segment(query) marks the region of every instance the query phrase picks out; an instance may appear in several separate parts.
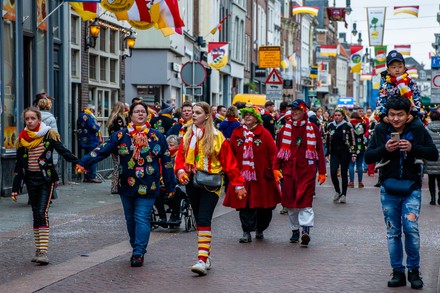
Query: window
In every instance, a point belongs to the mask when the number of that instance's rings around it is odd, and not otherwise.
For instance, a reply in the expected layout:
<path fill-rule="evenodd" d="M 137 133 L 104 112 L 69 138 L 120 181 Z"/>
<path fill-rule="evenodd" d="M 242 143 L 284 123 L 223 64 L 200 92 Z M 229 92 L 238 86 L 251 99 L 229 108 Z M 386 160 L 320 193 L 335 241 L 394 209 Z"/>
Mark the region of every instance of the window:
<path fill-rule="evenodd" d="M 116 50 L 118 44 L 119 46 L 118 37 L 118 32 L 114 30 L 110 30 L 110 53 L 116 54 Z"/>
<path fill-rule="evenodd" d="M 111 59 L 110 62 L 110 82 L 115 83 L 116 83 L 117 69 L 118 61 L 113 59 Z"/>
<path fill-rule="evenodd" d="M 97 88 L 91 92 L 92 98 L 90 103 L 96 106 L 96 111 L 95 113 L 97 121 L 101 123 L 102 127 L 101 126 L 101 131 L 103 136 L 108 136 L 108 131 L 105 125 L 109 117 L 111 112 L 111 108 L 117 100 L 117 96 L 110 90 L 105 89 L 101 88 Z"/>
<path fill-rule="evenodd" d="M 97 71 L 96 73 L 97 68 L 97 64 L 98 56 L 91 54 L 90 53 L 89 62 L 89 77 L 90 79 L 97 80 Z"/>
<path fill-rule="evenodd" d="M 107 30 L 106 28 L 101 26 L 101 29 L 99 35 L 99 49 L 104 52 L 107 52 L 106 39 L 107 41 Z"/>
<path fill-rule="evenodd" d="M 107 62 L 108 58 L 100 56 L 100 80 L 103 81 L 107 81 Z"/>
<path fill-rule="evenodd" d="M 71 17 L 71 43 L 76 45 L 80 45 L 80 40 L 79 33 L 80 29 L 79 28 L 80 24 L 79 17 L 75 15 L 72 14 Z"/>
<path fill-rule="evenodd" d="M 81 51 L 72 49 L 71 52 L 71 72 L 72 78 L 76 78 L 79 79 L 80 77 L 79 63 L 80 59 L 80 52 Z"/>

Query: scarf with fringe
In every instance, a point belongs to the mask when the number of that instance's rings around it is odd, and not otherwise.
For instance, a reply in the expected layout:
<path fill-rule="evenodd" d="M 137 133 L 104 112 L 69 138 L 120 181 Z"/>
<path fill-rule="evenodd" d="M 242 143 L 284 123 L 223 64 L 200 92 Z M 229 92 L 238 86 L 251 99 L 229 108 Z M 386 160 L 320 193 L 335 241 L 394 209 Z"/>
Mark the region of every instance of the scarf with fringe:
<path fill-rule="evenodd" d="M 48 126 L 43 122 L 41 122 L 37 127 L 35 131 L 28 130 L 27 126 L 20 132 L 19 137 L 19 145 L 21 145 L 29 149 L 37 147 L 42 141 L 51 128 Z"/>
<path fill-rule="evenodd" d="M 192 130 L 191 135 L 189 139 L 189 144 L 186 153 L 185 159 L 185 163 L 188 167 L 188 170 L 191 171 L 196 169 L 197 162 L 199 158 L 198 157 L 198 141 L 202 139 L 204 132 L 205 131 L 197 127 L 193 124 L 192 126 Z"/>
<path fill-rule="evenodd" d="M 300 121 L 296 121 L 290 120 L 285 124 L 284 129 L 282 136 L 281 147 L 277 155 L 277 157 L 285 161 L 289 160 L 291 153 L 290 148 L 292 141 L 291 142 L 292 136 L 292 130 L 293 126 L 296 127 L 300 127 L 306 125 L 306 151 L 305 158 L 309 160 L 318 160 L 318 154 L 316 150 L 316 146 L 317 142 L 312 122 L 309 121 L 307 117 Z"/>
<path fill-rule="evenodd" d="M 257 181 L 256 174 L 254 163 L 254 158 L 253 149 L 252 144 L 253 146 L 254 135 L 253 131 L 249 129 L 246 125 L 243 125 L 243 135 L 245 139 L 244 142 L 243 156 L 242 165 L 242 170 L 241 172 L 243 176 L 246 181 L 252 181 L 250 180 Z"/>
<path fill-rule="evenodd" d="M 179 138 L 183 138 L 188 127 L 188 126 L 192 124 L 192 119 L 188 120 L 189 121 L 185 123 L 184 119 L 182 118 L 181 117 L 178 121 L 178 122 L 181 126 L 180 130 L 179 131 L 178 136 Z"/>
<path fill-rule="evenodd" d="M 396 77 L 393 77 L 389 75 L 386 76 L 386 81 L 396 86 L 399 90 L 402 97 L 405 97 L 409 99 L 411 103 L 411 107 L 414 107 L 413 97 L 411 87 L 410 89 L 409 85 L 411 81 L 411 77 L 407 74 L 409 73 L 405 73 L 400 76 Z"/>
<path fill-rule="evenodd" d="M 131 123 L 128 124 L 127 129 L 130 136 L 132 137 L 134 146 L 133 155 L 133 159 L 138 160 L 140 157 L 140 153 L 142 149 L 142 148 L 146 147 L 147 148 L 149 146 L 148 141 L 148 136 L 149 130 L 151 126 L 147 121 L 144 125 L 140 126 L 136 126 Z"/>

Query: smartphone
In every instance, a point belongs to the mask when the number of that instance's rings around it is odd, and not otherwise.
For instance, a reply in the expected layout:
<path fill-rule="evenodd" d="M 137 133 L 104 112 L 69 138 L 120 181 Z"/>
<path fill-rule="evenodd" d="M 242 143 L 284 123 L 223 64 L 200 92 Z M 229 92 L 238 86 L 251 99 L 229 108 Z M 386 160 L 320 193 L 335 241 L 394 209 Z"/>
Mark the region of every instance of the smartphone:
<path fill-rule="evenodd" d="M 397 132 L 392 132 L 391 135 L 391 140 L 396 141 L 400 141 L 400 134 Z"/>

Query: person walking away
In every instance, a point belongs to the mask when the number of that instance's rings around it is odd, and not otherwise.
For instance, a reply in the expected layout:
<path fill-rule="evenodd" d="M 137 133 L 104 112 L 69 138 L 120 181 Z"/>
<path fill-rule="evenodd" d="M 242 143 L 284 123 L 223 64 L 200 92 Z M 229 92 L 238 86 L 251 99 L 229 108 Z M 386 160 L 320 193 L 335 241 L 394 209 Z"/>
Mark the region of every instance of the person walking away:
<path fill-rule="evenodd" d="M 219 199 L 221 187 L 222 187 L 221 173 L 226 173 L 230 183 L 229 188 L 234 188 L 237 198 L 243 198 L 246 196 L 245 181 L 239 170 L 231 148 L 221 132 L 214 128 L 213 118 L 209 105 L 205 102 L 198 102 L 193 105 L 193 124 L 186 133 L 182 142 L 179 147 L 175 162 L 175 172 L 178 178 L 180 184 L 185 185 L 196 220 L 198 236 L 198 262 L 192 266 L 191 270 L 200 275 L 206 275 L 211 266 L 210 256 L 211 250 L 211 224 L 214 210 Z M 217 181 L 216 186 L 208 186 L 205 184 L 212 184 L 212 181 Z"/>
<path fill-rule="evenodd" d="M 408 279 L 413 289 L 419 289 L 423 287 L 423 282 L 420 276 L 420 239 L 418 221 L 420 217 L 421 199 L 421 188 L 422 182 L 420 165 L 414 163 L 417 157 L 433 161 L 438 160 L 438 151 L 429 134 L 422 124 L 418 124 L 414 121 L 407 123 L 410 112 L 411 104 L 409 99 L 402 97 L 388 99 L 386 107 L 386 113 L 389 123 L 386 127 L 376 127 L 375 131 L 365 154 L 366 163 L 372 163 L 389 159 L 389 163 L 382 166 L 379 176 L 381 184 L 380 194 L 383 214 L 387 231 L 387 242 L 391 266 L 393 270 L 392 278 L 388 283 L 388 287 L 398 287 L 406 285 L 405 269 L 403 258 L 402 229 L 405 236 L 406 267 L 408 271 Z M 393 133 L 399 133 L 398 137 Z"/>
<path fill-rule="evenodd" d="M 227 109 L 226 116 L 226 117 L 224 121 L 220 123 L 219 128 L 219 129 L 227 140 L 230 140 L 231 137 L 233 132 L 237 127 L 241 126 L 239 113 L 237 107 L 233 106 L 231 106 Z"/>
<path fill-rule="evenodd" d="M 439 160 L 433 161 L 425 160 L 424 165 L 424 170 L 427 175 L 428 173 L 428 182 L 429 190 L 431 198 L 430 201 L 430 205 L 436 205 L 436 182 L 437 186 L 438 194 L 437 202 L 440 206 L 440 164 Z M 427 129 L 434 143 L 438 150 L 440 150 L 440 106 L 434 109 L 436 110 L 431 111 L 429 116 L 431 121 L 428 125 Z"/>
<path fill-rule="evenodd" d="M 162 103 L 161 109 L 159 112 L 157 117 L 153 117 L 150 121 L 151 125 L 153 128 L 158 130 L 164 135 L 168 132 L 175 122 L 172 115 L 174 108 L 175 107 L 165 103 Z"/>
<path fill-rule="evenodd" d="M 143 102 L 131 104 L 129 114 L 131 122 L 124 128 L 112 134 L 109 141 L 96 148 L 89 154 L 83 157 L 76 167 L 79 172 L 85 172 L 89 168 L 114 153 L 119 156 L 120 169 L 119 180 L 120 184 L 119 193 L 123 208 L 132 251 L 130 261 L 131 267 L 139 267 L 144 265 L 144 255 L 147 251 L 151 228 L 151 214 L 154 203 L 159 194 L 161 187 L 160 179 L 162 176 L 166 192 L 169 197 L 173 196 L 175 189 L 175 179 L 171 157 L 165 138 L 159 131 L 152 128 L 147 121 L 148 115 L 148 106 Z"/>
<path fill-rule="evenodd" d="M 234 208 L 238 210 L 243 232 L 243 236 L 239 240 L 240 243 L 247 243 L 252 242 L 251 232 L 256 231 L 255 239 L 264 239 L 264 232 L 268 227 L 272 218 L 272 211 L 281 200 L 280 189 L 272 170 L 272 166 L 276 157 L 277 149 L 273 138 L 268 130 L 263 127 L 263 121 L 259 109 L 251 108 L 245 108 L 240 110 L 241 114 L 244 119 L 244 125 L 239 127 L 234 130 L 231 137 L 230 144 L 239 168 L 246 182 L 247 198 L 242 200 L 237 197 L 233 188 L 228 188 L 226 194 L 223 205 L 229 207 Z"/>
<path fill-rule="evenodd" d="M 100 125 L 98 123 L 94 114 L 95 110 L 95 105 L 89 105 L 87 109 L 86 107 L 79 116 L 77 122 L 77 128 L 79 144 L 80 150 L 81 148 L 84 156 L 88 154 L 101 143 Z M 98 179 L 96 174 L 97 170 L 97 164 L 90 166 L 88 172 L 84 174 L 84 178 L 83 182 L 90 183 L 101 183 L 101 180 Z"/>
<path fill-rule="evenodd" d="M 292 234 L 289 242 L 294 243 L 299 242 L 300 234 L 299 228 L 302 228 L 301 235 L 301 245 L 306 246 L 310 243 L 310 230 L 314 225 L 314 219 L 313 200 L 315 192 L 317 168 L 318 170 L 318 180 L 320 184 L 324 183 L 326 179 L 325 159 L 324 155 L 322 142 L 318 128 L 315 124 L 309 121 L 307 115 L 307 106 L 303 100 L 297 99 L 290 105 L 292 113 L 291 118 L 279 132 L 278 143 L 279 148 L 277 156 L 273 166 L 274 174 L 276 181 L 283 176 L 282 189 L 282 205 L 287 208 L 288 212 L 290 227 Z"/>
<path fill-rule="evenodd" d="M 54 166 L 53 159 L 54 149 L 69 162 L 76 164 L 79 159 L 74 155 L 63 145 L 57 132 L 42 122 L 41 112 L 35 107 L 30 107 L 23 110 L 23 117 L 26 126 L 20 133 L 17 143 L 16 163 L 14 171 L 15 175 L 13 182 L 12 193 L 12 198 L 15 200 L 21 190 L 23 183 L 26 184 L 32 208 L 34 238 L 36 250 L 32 261 L 44 265 L 49 263 L 48 253 L 50 228 L 49 223 L 49 209 L 55 182 L 58 182 L 59 178 Z"/>
<path fill-rule="evenodd" d="M 264 106 L 264 108 L 261 112 L 261 116 L 263 121 L 263 126 L 268 130 L 271 135 L 273 139 L 275 139 L 276 133 L 275 129 L 276 123 L 276 119 L 275 104 L 271 101 L 267 101 Z"/>
<path fill-rule="evenodd" d="M 364 154 L 366 147 L 366 141 L 367 139 L 364 134 L 368 131 L 365 124 L 365 120 L 362 118 L 358 112 L 352 112 L 350 122 L 353 128 L 355 140 L 355 147 L 354 145 L 356 156 L 356 161 L 351 160 L 349 164 L 349 176 L 350 180 L 347 187 L 354 188 L 354 184 L 355 168 L 356 167 L 358 178 L 358 187 L 363 189 L 364 185 L 362 181 L 363 177 L 363 172 Z"/>
<path fill-rule="evenodd" d="M 106 124 L 108 130 L 109 136 L 116 132 L 126 127 L 125 110 L 125 104 L 121 102 L 117 102 L 113 107 L 109 118 Z M 119 178 L 119 158 L 116 154 L 112 154 L 112 160 L 114 168 L 112 174 L 111 194 L 118 194 Z"/>
<path fill-rule="evenodd" d="M 327 146 L 327 156 L 330 156 L 330 167 L 331 179 L 336 193 L 333 199 L 334 203 L 346 203 L 347 190 L 348 184 L 348 169 L 350 161 L 356 161 L 356 154 L 354 148 L 355 144 L 355 140 L 353 128 L 346 119 L 345 111 L 341 108 L 336 108 L 333 115 L 335 119 L 327 125 L 327 136 L 326 140 Z M 339 166 L 341 171 L 341 186 L 339 185 L 338 172 Z"/>

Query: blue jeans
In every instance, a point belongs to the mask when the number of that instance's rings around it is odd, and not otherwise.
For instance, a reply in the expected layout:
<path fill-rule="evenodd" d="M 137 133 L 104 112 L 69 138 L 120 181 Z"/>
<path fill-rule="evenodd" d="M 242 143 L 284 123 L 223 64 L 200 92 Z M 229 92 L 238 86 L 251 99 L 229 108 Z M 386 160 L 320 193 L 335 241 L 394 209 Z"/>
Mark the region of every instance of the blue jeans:
<path fill-rule="evenodd" d="M 363 169 L 364 153 L 361 153 L 357 155 L 356 162 L 354 162 L 350 160 L 349 169 L 349 176 L 350 182 L 354 182 L 354 168 L 356 164 L 356 168 L 358 176 L 358 182 L 362 182 L 363 176 Z"/>
<path fill-rule="evenodd" d="M 405 235 L 405 251 L 407 255 L 406 265 L 409 270 L 419 268 L 420 264 L 420 239 L 418 221 L 420 215 L 421 201 L 421 190 L 419 189 L 414 191 L 408 196 L 398 196 L 390 195 L 385 191 L 384 187 L 381 187 L 381 200 L 385 223 L 387 230 L 387 241 L 390 258 L 391 266 L 394 269 L 401 269 L 402 271 L 406 268 L 403 264 L 403 247 L 401 239 L 402 233 L 402 228 Z M 413 219 L 410 218 L 415 215 Z"/>
<path fill-rule="evenodd" d="M 149 241 L 150 236 L 151 224 L 151 214 L 155 199 L 153 198 L 136 197 L 120 196 L 124 211 L 128 233 L 129 234 L 131 247 L 133 248 L 133 255 L 142 255 L 146 253 L 146 249 Z"/>
<path fill-rule="evenodd" d="M 94 179 L 96 178 L 97 167 L 97 164 L 93 164 L 88 168 L 87 173 L 84 174 L 84 179 L 89 179 L 87 180 Z M 95 148 L 96 147 L 86 147 L 88 148 L 83 148 L 84 152 L 84 155 L 87 155 L 91 153 Z"/>

